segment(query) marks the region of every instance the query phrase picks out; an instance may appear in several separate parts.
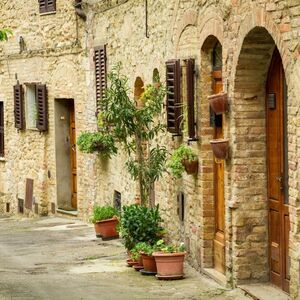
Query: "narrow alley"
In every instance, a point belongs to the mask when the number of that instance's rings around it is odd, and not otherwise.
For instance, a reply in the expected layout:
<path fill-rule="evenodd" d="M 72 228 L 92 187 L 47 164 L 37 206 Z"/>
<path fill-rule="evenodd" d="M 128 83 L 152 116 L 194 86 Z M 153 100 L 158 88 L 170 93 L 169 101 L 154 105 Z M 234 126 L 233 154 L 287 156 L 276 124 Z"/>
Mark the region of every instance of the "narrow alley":
<path fill-rule="evenodd" d="M 105 300 L 122 299 L 194 299 L 241 300 L 248 299 L 241 290 L 227 290 L 211 280 L 201 275 L 186 264 L 185 268 L 185 279 L 177 281 L 159 281 L 153 277 L 143 276 L 131 268 L 126 267 L 126 254 L 120 240 L 108 241 L 104 242 L 100 239 L 95 238 L 94 231 L 91 225 L 75 220 L 56 217 L 50 217 L 39 219 L 0 218 L 0 300 L 33 300 L 37 299 L 54 300 L 80 300 L 101 299 Z"/>

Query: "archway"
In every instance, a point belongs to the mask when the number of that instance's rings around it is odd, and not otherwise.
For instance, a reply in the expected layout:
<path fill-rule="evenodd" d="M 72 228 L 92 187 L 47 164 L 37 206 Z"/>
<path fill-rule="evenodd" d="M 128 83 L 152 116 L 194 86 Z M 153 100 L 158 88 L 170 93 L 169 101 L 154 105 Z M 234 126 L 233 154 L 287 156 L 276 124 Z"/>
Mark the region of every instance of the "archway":
<path fill-rule="evenodd" d="M 232 198 L 239 198 L 238 209 L 233 212 L 233 267 L 234 275 L 238 281 L 244 280 L 257 281 L 269 281 L 288 292 L 289 288 L 289 261 L 288 248 L 289 232 L 287 168 L 287 155 L 286 112 L 287 102 L 284 72 L 280 55 L 273 39 L 266 29 L 259 27 L 254 27 L 246 36 L 239 56 L 234 84 L 234 97 L 232 101 L 232 117 L 235 130 L 231 130 L 232 146 L 232 172 L 231 176 Z"/>
<path fill-rule="evenodd" d="M 224 123 L 222 115 L 218 116 L 213 113 L 210 109 L 207 97 L 213 94 L 217 94 L 223 90 L 222 75 L 222 45 L 215 36 L 209 36 L 204 43 L 201 49 L 201 110 L 201 127 L 202 147 L 201 151 L 204 158 L 202 162 L 203 168 L 202 180 L 203 208 L 203 218 L 204 230 L 203 238 L 205 247 L 203 249 L 203 267 L 214 267 L 219 273 L 225 273 L 225 206 L 224 183 L 224 161 L 216 163 L 213 157 L 209 142 L 213 138 L 223 138 Z"/>

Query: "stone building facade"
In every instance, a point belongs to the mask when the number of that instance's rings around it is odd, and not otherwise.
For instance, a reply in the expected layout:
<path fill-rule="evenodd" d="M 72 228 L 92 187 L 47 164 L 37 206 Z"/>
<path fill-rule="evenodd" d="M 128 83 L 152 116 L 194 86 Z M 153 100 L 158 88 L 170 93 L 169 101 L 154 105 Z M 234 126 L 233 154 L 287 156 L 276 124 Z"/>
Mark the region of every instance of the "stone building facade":
<path fill-rule="evenodd" d="M 116 192 L 121 193 L 122 204 L 134 203 L 136 184 L 131 181 L 124 167 L 125 158 L 122 153 L 107 162 L 95 155 L 89 155 L 78 152 L 73 157 L 77 166 L 75 179 L 71 176 L 70 157 L 63 154 L 74 146 L 70 141 L 72 122 L 66 123 L 74 106 L 76 137 L 83 131 L 97 129 L 95 114 L 96 108 L 94 49 L 105 44 L 108 70 L 121 60 L 133 93 L 136 82 L 151 83 L 157 70 L 163 82 L 166 78 L 166 61 L 179 58 L 182 70 L 182 102 L 186 104 L 185 60 L 195 59 L 195 102 L 196 140 L 188 143 L 198 153 L 199 167 L 198 176 L 184 175 L 182 179 L 175 179 L 167 172 L 155 186 L 155 201 L 160 204 L 165 224 L 171 237 L 185 242 L 190 263 L 196 268 L 218 278 L 231 287 L 247 282 L 271 282 L 290 294 L 292 299 L 299 299 L 300 222 L 299 215 L 299 175 L 298 165 L 300 161 L 299 138 L 300 46 L 300 0 L 255 0 L 251 1 L 233 0 L 175 0 L 169 1 L 117 0 L 83 0 L 80 17 L 76 12 L 72 1 L 56 0 L 56 13 L 39 13 L 38 1 L 30 0 L 30 5 L 24 6 L 16 1 L 5 1 L 1 8 L 0 28 L 9 27 L 14 31 L 14 36 L 0 47 L 0 100 L 4 105 L 5 154 L 0 163 L 0 212 L 18 212 L 18 199 L 25 199 L 26 178 L 33 179 L 33 194 L 39 215 L 51 213 L 51 207 L 69 209 L 72 203 L 65 203 L 65 198 L 70 198 L 70 184 L 74 179 L 78 217 L 86 219 L 94 203 L 112 203 Z M 18 82 L 26 87 L 33 83 L 46 83 L 48 94 L 48 131 L 44 132 L 29 129 L 17 130 L 14 125 L 14 98 L 13 87 Z M 226 93 L 229 101 L 229 111 L 223 114 L 219 131 L 212 127 L 208 96 L 222 91 Z M 229 140 L 229 155 L 222 161 L 215 160 L 211 148 L 210 139 L 224 137 Z M 160 136 L 159 142 L 166 145 L 170 151 L 189 140 L 184 130 L 182 135 L 174 137 L 169 133 Z M 184 219 L 178 217 L 178 194 L 184 195 Z M 161 117 L 166 123 L 166 113 Z"/>

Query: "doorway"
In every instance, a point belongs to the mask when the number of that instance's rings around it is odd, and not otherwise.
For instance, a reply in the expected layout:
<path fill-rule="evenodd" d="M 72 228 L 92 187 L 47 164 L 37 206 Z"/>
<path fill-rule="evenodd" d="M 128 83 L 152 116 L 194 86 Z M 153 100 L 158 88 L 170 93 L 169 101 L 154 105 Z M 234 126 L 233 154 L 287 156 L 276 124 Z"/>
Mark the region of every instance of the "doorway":
<path fill-rule="evenodd" d="M 269 249 L 270 281 L 285 291 L 289 293 L 289 281 L 290 277 L 289 272 L 290 266 L 288 250 L 289 248 L 289 235 L 290 225 L 287 188 L 288 188 L 286 153 L 287 138 L 286 121 L 286 92 L 285 77 L 282 63 L 279 51 L 275 48 L 269 70 L 266 88 L 266 108 L 267 152 L 268 195 L 269 213 Z"/>
<path fill-rule="evenodd" d="M 55 104 L 55 132 L 56 154 L 56 168 L 57 190 L 57 205 L 59 209 L 66 211 L 77 211 L 77 181 L 76 136 L 75 111 L 74 106 L 74 99 L 56 99 Z"/>

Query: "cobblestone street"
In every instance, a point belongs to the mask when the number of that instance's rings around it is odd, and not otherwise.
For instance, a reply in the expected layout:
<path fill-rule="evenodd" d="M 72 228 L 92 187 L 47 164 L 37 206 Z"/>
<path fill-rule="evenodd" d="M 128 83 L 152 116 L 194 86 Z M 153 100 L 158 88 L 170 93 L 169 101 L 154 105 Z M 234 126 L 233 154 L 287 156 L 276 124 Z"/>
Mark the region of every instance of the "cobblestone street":
<path fill-rule="evenodd" d="M 217 284 L 213 281 L 201 275 L 188 266 L 185 267 L 186 279 L 179 281 L 159 281 L 152 277 L 146 277 L 125 266 L 126 255 L 123 246 L 119 240 L 104 242 L 100 239 L 95 239 L 93 227 L 85 223 L 74 220 L 55 217 L 56 218 L 25 219 L 0 218 L 0 300 L 64 299 L 82 300 L 97 299 L 221 299 L 236 299 L 240 300 L 247 299 L 241 290 L 227 290 Z"/>

